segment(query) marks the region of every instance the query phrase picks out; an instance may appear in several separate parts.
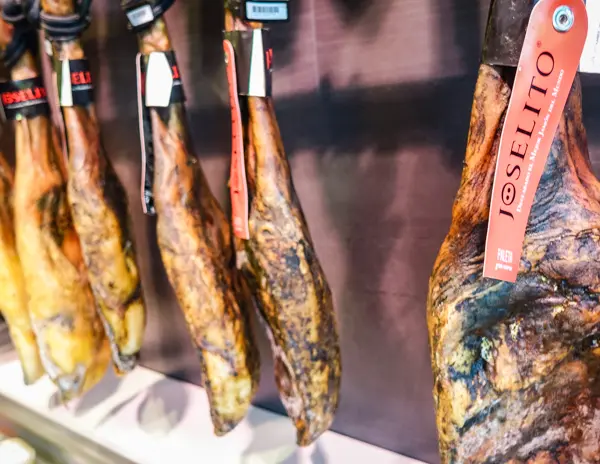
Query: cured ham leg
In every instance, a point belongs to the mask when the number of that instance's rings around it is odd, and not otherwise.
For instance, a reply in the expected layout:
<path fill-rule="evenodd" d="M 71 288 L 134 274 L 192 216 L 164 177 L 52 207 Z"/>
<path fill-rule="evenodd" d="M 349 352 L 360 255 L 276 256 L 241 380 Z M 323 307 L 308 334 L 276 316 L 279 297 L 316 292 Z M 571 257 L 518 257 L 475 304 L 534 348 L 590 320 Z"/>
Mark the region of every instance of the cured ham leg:
<path fill-rule="evenodd" d="M 94 105 L 91 103 L 85 106 L 62 107 L 68 145 L 68 198 L 72 211 L 74 224 L 80 239 L 90 282 L 106 332 L 111 343 L 113 361 L 117 373 L 127 373 L 136 366 L 146 324 L 146 316 L 130 221 L 126 192 L 103 148 Z M 76 60 L 85 58 L 85 53 L 78 40 L 53 41 L 54 60 Z M 73 0 L 44 0 L 40 3 L 45 13 L 58 16 L 67 16 L 73 13 Z"/>
<path fill-rule="evenodd" d="M 245 416 L 258 385 L 260 368 L 259 355 L 251 331 L 249 315 L 251 301 L 235 268 L 230 231 L 227 219 L 211 191 L 201 168 L 192 151 L 187 130 L 184 103 L 172 103 L 166 108 L 150 109 L 154 151 L 154 187 L 153 191 L 157 220 L 158 242 L 163 262 L 184 314 L 193 341 L 198 351 L 204 376 L 204 386 L 208 395 L 215 434 L 224 435 L 235 427 Z M 165 22 L 158 18 L 150 27 L 138 33 L 140 50 L 145 55 L 155 52 L 163 52 L 172 50 Z"/>
<path fill-rule="evenodd" d="M 331 292 L 317 257 L 301 206 L 294 189 L 288 161 L 286 157 L 271 98 L 251 97 L 240 97 L 240 103 L 244 109 L 245 161 L 250 199 L 249 223 L 250 239 L 239 241 L 238 263 L 251 287 L 260 312 L 269 332 L 274 352 L 276 381 L 283 403 L 297 430 L 297 441 L 300 446 L 308 446 L 331 426 L 338 405 L 341 371 L 340 351 Z M 226 2 L 226 30 L 244 29 L 261 25 L 244 23 L 234 16 L 234 2 Z"/>
<path fill-rule="evenodd" d="M 15 120 L 16 148 L 16 164 L 14 194 L 15 236 L 29 300 L 29 310 L 33 328 L 37 338 L 41 360 L 47 374 L 57 385 L 64 401 L 82 394 L 96 384 L 103 376 L 110 361 L 110 350 L 101 322 L 96 314 L 95 305 L 82 256 L 79 240 L 74 228 L 67 200 L 66 174 L 62 156 L 52 136 L 52 129 L 48 117 L 43 115 Z M 11 78 L 16 81 L 39 76 L 37 64 L 27 51 L 11 70 Z M 11 40 L 12 27 L 0 21 L 0 39 L 4 47 Z"/>
<path fill-rule="evenodd" d="M 10 336 L 18 354 L 23 372 L 24 383 L 28 385 L 33 383 L 45 374 L 43 369 L 29 315 L 27 297 L 21 265 L 16 248 L 14 229 L 13 203 L 13 185 L 14 179 L 12 170 L 2 155 L 0 155 L 0 310 L 8 325 Z"/>
<path fill-rule="evenodd" d="M 483 260 L 492 184 L 501 129 L 510 96 L 513 71 L 484 65 L 480 67 L 473 105 L 470 131 L 461 185 L 453 209 L 451 229 L 442 246 L 431 277 L 427 311 L 435 385 L 434 390 L 442 463 L 600 463 L 600 389 L 598 340 L 600 325 L 600 227 L 599 184 L 590 170 L 585 129 L 582 123 L 580 83 L 576 78 L 550 152 L 529 219 L 518 278 L 515 284 L 482 278 Z"/>

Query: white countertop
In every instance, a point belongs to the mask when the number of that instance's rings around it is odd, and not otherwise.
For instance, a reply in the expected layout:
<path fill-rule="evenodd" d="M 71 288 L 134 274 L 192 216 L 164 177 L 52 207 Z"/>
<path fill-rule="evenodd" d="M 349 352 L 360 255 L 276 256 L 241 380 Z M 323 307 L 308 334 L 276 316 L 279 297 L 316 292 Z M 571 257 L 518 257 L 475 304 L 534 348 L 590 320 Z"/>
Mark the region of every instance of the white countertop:
<path fill-rule="evenodd" d="M 128 459 L 139 464 L 197 463 L 208 464 L 348 464 L 352 463 L 383 464 L 416 464 L 420 462 L 332 432 L 327 432 L 311 447 L 302 450 L 295 445 L 295 430 L 289 418 L 253 407 L 243 422 L 225 437 L 218 438 L 213 435 L 206 395 L 200 387 L 172 379 L 154 371 L 140 367 L 122 379 L 118 379 L 111 373 L 81 400 L 69 404 L 68 408 L 52 406 L 55 388 L 46 377 L 29 388 L 23 385 L 19 363 L 11 359 L 0 363 L 0 393 L 14 401 Z"/>

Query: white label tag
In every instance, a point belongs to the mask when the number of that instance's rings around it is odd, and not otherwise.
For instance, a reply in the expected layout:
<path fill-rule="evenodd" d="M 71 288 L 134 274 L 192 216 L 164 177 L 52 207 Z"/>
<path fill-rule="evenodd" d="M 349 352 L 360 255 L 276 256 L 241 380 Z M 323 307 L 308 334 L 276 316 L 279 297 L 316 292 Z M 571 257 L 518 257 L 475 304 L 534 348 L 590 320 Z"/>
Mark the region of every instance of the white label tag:
<path fill-rule="evenodd" d="M 258 29 L 254 29 L 253 32 L 252 51 L 249 81 L 248 88 L 248 95 L 262 97 L 266 97 L 266 87 L 265 64 L 264 60 L 265 56 L 263 42 L 262 30 Z"/>
<path fill-rule="evenodd" d="M 150 5 L 143 5 L 143 6 L 127 11 L 126 14 L 130 23 L 133 27 L 137 27 L 141 25 L 147 24 L 151 22 L 155 19 L 152 9 Z"/>
<path fill-rule="evenodd" d="M 49 57 L 52 57 L 53 55 L 53 51 L 52 44 L 49 40 L 45 39 L 44 42 L 44 46 L 46 53 Z"/>
<path fill-rule="evenodd" d="M 59 88 L 60 106 L 65 107 L 73 107 L 73 99 L 71 82 L 70 67 L 68 60 L 63 60 L 61 64 Z"/>
<path fill-rule="evenodd" d="M 246 1 L 246 16 L 248 20 L 263 21 L 288 21 L 288 7 L 287 2 L 268 2 Z"/>
<path fill-rule="evenodd" d="M 165 54 L 160 52 L 152 52 L 149 56 L 146 72 L 145 85 L 145 102 L 147 107 L 168 107 L 170 102 L 173 83 L 173 77 L 171 68 Z"/>
<path fill-rule="evenodd" d="M 586 8 L 588 16 L 588 28 L 586 41 L 580 62 L 579 72 L 587 73 L 600 73 L 600 2 L 597 0 L 588 0 L 586 3 Z"/>

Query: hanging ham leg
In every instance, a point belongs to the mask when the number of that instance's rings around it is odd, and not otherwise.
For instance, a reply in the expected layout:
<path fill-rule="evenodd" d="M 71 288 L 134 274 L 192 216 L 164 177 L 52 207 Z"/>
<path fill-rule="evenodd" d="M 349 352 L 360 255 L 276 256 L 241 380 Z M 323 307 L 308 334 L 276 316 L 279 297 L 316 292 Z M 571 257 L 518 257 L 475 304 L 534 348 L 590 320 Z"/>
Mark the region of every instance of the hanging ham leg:
<path fill-rule="evenodd" d="M 21 265 L 16 248 L 14 229 L 13 202 L 12 192 L 14 179 L 12 170 L 2 155 L 0 155 L 0 310 L 8 325 L 10 336 L 18 354 L 23 372 L 24 383 L 28 385 L 33 383 L 45 374 L 43 369 L 29 315 L 27 297 Z"/>
<path fill-rule="evenodd" d="M 212 193 L 197 159 L 193 155 L 187 130 L 185 108 L 182 103 L 172 103 L 168 108 L 150 109 L 154 149 L 154 198 L 157 217 L 157 235 L 162 258 L 169 278 L 185 316 L 192 339 L 198 351 L 204 375 L 204 386 L 208 394 L 215 434 L 224 435 L 236 426 L 245 416 L 258 385 L 260 367 L 258 350 L 255 345 L 248 318 L 251 307 L 251 300 L 235 268 L 229 225 L 226 217 Z M 143 54 L 172 50 L 165 22 L 159 18 L 151 27 L 139 34 L 140 49 Z"/>
<path fill-rule="evenodd" d="M 332 296 L 315 251 L 305 218 L 295 191 L 271 99 L 255 97 L 240 97 L 241 103 L 247 110 L 243 123 L 246 136 L 245 162 L 250 198 L 249 228 L 250 239 L 239 242 L 238 263 L 251 286 L 259 309 L 268 329 L 274 351 L 276 380 L 284 406 L 296 426 L 298 445 L 309 445 L 331 426 L 338 403 L 341 373 L 341 359 Z M 234 18 L 232 11 L 227 10 L 226 29 L 231 30 L 261 26 L 257 24 L 248 25 Z M 225 2 L 228 9 L 235 2 Z"/>
<path fill-rule="evenodd" d="M 600 463 L 600 353 L 597 349 L 600 324 L 600 223 L 599 184 L 591 172 L 581 112 L 581 91 L 578 79 L 574 83 L 539 186 L 529 220 L 518 279 L 515 284 L 482 278 L 483 258 L 492 185 L 500 134 L 510 95 L 510 71 L 481 65 L 476 87 L 463 177 L 454 207 L 451 228 L 438 256 L 430 282 L 428 317 L 435 385 L 434 389 L 442 462 L 449 463 Z"/>
<path fill-rule="evenodd" d="M 68 199 L 72 210 L 74 224 L 81 241 L 82 250 L 90 281 L 113 353 L 113 360 L 117 373 L 129 372 L 135 367 L 142 342 L 146 321 L 145 308 L 136 258 L 127 201 L 127 195 L 103 149 L 94 105 L 90 104 L 85 107 L 64 107 L 63 112 L 68 144 Z M 54 60 L 72 60 L 85 58 L 84 51 L 78 40 L 54 42 Z M 73 12 L 73 0 L 42 0 L 43 11 L 58 16 L 67 16 Z"/>
<path fill-rule="evenodd" d="M 44 369 L 59 388 L 63 400 L 68 400 L 87 391 L 102 378 L 110 361 L 110 350 L 101 322 L 96 314 L 95 305 L 82 256 L 79 240 L 74 228 L 66 196 L 66 175 L 62 154 L 57 150 L 48 116 L 39 116 L 15 120 L 16 147 L 16 164 L 14 194 L 15 233 L 18 253 L 21 261 L 29 303 L 29 310 Z M 37 65 L 29 53 L 25 53 L 11 71 L 11 78 L 16 81 L 39 76 Z M 0 21 L 0 38 L 4 47 L 10 40 L 13 28 Z"/>

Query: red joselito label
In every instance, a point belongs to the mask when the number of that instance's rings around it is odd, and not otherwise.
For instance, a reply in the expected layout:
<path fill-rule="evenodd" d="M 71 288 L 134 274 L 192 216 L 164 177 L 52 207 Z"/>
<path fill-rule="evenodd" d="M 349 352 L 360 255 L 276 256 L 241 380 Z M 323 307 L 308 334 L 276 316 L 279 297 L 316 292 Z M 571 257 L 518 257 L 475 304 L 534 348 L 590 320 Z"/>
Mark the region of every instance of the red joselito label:
<path fill-rule="evenodd" d="M 559 122 L 578 68 L 586 38 L 588 25 L 585 5 L 582 0 L 540 0 L 533 9 L 524 41 L 500 142 L 493 187 L 486 245 L 483 276 L 515 283 L 518 272 L 526 228 L 537 188 L 544 169 Z"/>
<path fill-rule="evenodd" d="M 11 120 L 23 118 L 32 118 L 41 115 L 49 115 L 49 108 L 47 94 L 42 78 L 39 76 L 34 78 L 17 81 L 9 81 L 0 83 L 0 98 L 5 117 Z"/>
<path fill-rule="evenodd" d="M 232 43 L 228 40 L 224 40 L 224 46 L 227 69 L 227 76 L 228 80 L 231 112 L 232 130 L 232 149 L 230 175 L 230 189 L 232 208 L 232 218 L 234 234 L 238 237 L 244 239 L 249 239 L 249 225 L 248 221 L 249 207 L 244 155 L 244 148 L 243 131 L 238 92 L 235 53 Z"/>

